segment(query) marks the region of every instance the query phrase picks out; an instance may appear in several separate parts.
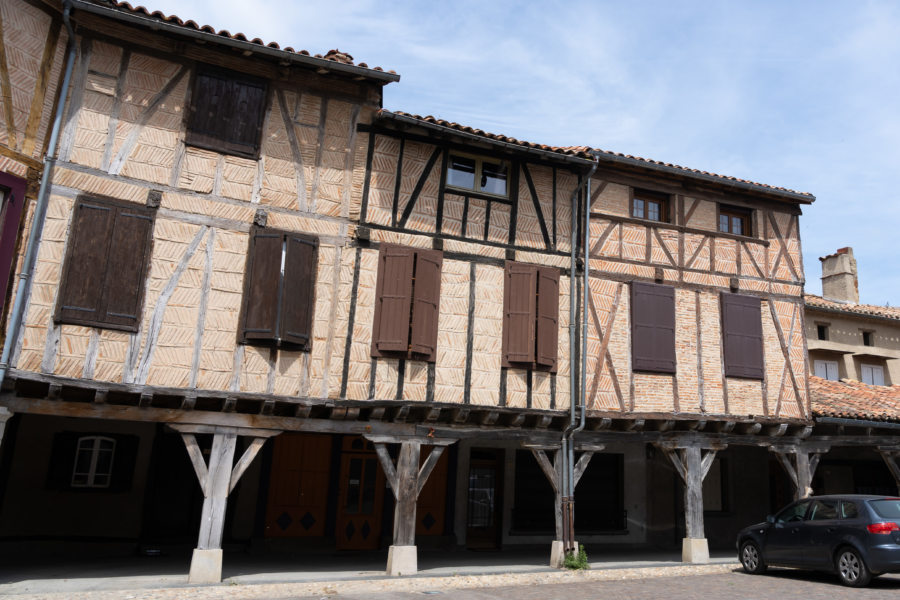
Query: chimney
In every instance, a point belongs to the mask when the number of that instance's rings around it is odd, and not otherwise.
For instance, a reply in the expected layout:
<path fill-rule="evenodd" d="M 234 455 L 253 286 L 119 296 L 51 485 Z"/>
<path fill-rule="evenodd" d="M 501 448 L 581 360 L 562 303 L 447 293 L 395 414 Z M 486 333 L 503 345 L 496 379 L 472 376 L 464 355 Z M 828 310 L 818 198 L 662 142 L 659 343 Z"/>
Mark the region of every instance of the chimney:
<path fill-rule="evenodd" d="M 826 299 L 849 303 L 859 303 L 857 267 L 852 248 L 846 247 L 837 249 L 836 253 L 819 258 L 822 264 L 822 294 Z"/>

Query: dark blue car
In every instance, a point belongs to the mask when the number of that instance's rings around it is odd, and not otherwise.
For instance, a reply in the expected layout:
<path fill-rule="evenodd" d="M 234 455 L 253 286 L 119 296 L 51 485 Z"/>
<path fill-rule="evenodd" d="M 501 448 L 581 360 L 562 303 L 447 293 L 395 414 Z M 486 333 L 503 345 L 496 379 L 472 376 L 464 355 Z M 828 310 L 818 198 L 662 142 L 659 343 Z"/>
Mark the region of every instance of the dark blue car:
<path fill-rule="evenodd" d="M 745 571 L 754 574 L 763 573 L 768 566 L 782 566 L 836 572 L 844 585 L 859 587 L 867 585 L 873 577 L 885 573 L 900 572 L 900 498 L 869 495 L 830 495 L 807 498 L 794 502 L 764 522 L 750 526 L 739 532 L 737 539 L 738 556 Z"/>

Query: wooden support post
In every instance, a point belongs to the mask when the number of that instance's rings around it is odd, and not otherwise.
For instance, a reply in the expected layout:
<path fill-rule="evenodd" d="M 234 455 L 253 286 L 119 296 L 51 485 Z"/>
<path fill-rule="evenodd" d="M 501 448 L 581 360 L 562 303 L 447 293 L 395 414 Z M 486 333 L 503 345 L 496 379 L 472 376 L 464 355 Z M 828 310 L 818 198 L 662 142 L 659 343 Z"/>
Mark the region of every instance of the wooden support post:
<path fill-rule="evenodd" d="M 705 537 L 703 498 L 703 482 L 711 467 L 717 451 L 725 447 L 719 443 L 713 447 L 705 448 L 694 443 L 680 448 L 676 442 L 658 444 L 672 463 L 684 484 L 684 502 L 686 534 L 683 541 L 682 560 L 689 563 L 709 563 L 708 541 Z"/>
<path fill-rule="evenodd" d="M 386 574 L 394 576 L 409 575 L 417 573 L 417 552 L 415 542 L 416 518 L 416 506 L 417 500 L 430 474 L 447 446 L 457 441 L 456 439 L 424 438 L 414 437 L 364 436 L 374 443 L 378 458 L 395 499 L 393 542 L 389 550 Z M 401 443 L 396 468 L 386 448 L 386 443 Z M 432 451 L 420 468 L 420 451 L 422 445 L 433 445 Z"/>
<path fill-rule="evenodd" d="M 180 432 L 204 495 L 198 544 L 193 553 L 189 577 L 189 583 L 217 583 L 221 581 L 222 565 L 222 553 L 221 544 L 228 496 L 260 450 L 267 438 L 278 434 L 280 431 L 243 430 L 239 428 L 184 425 L 171 425 Z M 213 433 L 213 439 L 208 466 L 196 440 L 196 433 Z M 255 437 L 235 465 L 234 457 L 238 436 L 244 433 L 252 433 Z"/>
<path fill-rule="evenodd" d="M 2 445 L 2 441 L 4 436 L 5 428 L 7 421 L 15 414 L 7 408 L 0 406 L 0 445 Z"/>
<path fill-rule="evenodd" d="M 811 485 L 814 474 L 819 462 L 821 455 L 828 451 L 830 447 L 819 445 L 813 446 L 805 444 L 797 445 L 775 445 L 770 447 L 770 451 L 775 452 L 780 463 L 792 481 L 794 488 L 794 499 L 798 500 L 812 495 L 813 491 Z"/>
<path fill-rule="evenodd" d="M 878 447 L 878 451 L 882 457 L 886 465 L 893 477 L 898 490 L 898 494 L 900 494 L 900 450 L 896 447 Z"/>

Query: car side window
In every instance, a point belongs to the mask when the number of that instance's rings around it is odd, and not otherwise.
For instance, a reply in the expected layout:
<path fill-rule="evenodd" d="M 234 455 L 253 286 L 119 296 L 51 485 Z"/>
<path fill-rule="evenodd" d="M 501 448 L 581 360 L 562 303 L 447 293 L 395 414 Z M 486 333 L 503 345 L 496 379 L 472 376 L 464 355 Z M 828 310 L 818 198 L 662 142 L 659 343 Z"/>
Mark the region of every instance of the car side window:
<path fill-rule="evenodd" d="M 805 501 L 799 502 L 788 507 L 781 512 L 776 517 L 776 522 L 780 523 L 801 521 L 803 520 L 810 502 L 809 500 Z"/>
<path fill-rule="evenodd" d="M 815 500 L 812 504 L 809 520 L 830 520 L 838 518 L 838 501 L 834 500 Z"/>
<path fill-rule="evenodd" d="M 847 501 L 841 501 L 841 518 L 847 519 L 858 518 L 859 514 L 857 505 L 853 502 Z"/>

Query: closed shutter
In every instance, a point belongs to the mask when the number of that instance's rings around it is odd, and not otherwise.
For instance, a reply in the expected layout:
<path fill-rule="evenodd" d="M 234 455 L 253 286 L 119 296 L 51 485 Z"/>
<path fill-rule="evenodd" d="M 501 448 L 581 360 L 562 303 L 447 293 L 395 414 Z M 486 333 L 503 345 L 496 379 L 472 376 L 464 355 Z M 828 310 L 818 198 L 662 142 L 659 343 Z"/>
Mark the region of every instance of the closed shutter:
<path fill-rule="evenodd" d="M 408 352 L 409 330 L 414 252 L 411 248 L 392 245 L 383 245 L 379 259 L 379 273 L 376 294 L 377 299 L 375 321 L 373 329 L 373 353 L 377 356 L 379 352 Z"/>
<path fill-rule="evenodd" d="M 280 289 L 284 233 L 256 229 L 251 239 L 251 245 L 249 254 L 244 297 L 244 320 L 242 332 L 242 341 L 257 340 L 274 340 L 277 336 L 279 293 Z"/>
<path fill-rule="evenodd" d="M 675 344 L 675 300 L 673 287 L 640 282 L 632 282 L 631 306 L 632 310 L 632 368 L 636 370 L 670 373 L 675 373 L 676 367 Z"/>
<path fill-rule="evenodd" d="M 221 152 L 254 158 L 258 154 L 267 93 L 266 84 L 260 80 L 238 77 L 229 73 L 212 71 L 202 71 L 196 75 L 190 116 L 185 143 Z"/>
<path fill-rule="evenodd" d="M 61 287 L 57 316 L 57 320 L 65 322 L 80 323 L 100 322 L 103 309 L 102 304 L 107 261 L 112 231 L 115 222 L 116 208 L 105 204 L 80 199 L 75 205 L 67 254 L 64 278 Z"/>
<path fill-rule="evenodd" d="M 555 269 L 541 266 L 537 271 L 537 311 L 536 334 L 536 362 L 540 365 L 550 367 L 552 371 L 556 368 L 558 348 L 559 279 L 559 271 Z"/>
<path fill-rule="evenodd" d="M 728 293 L 721 293 L 721 305 L 723 325 L 723 339 L 725 362 L 725 376 L 762 379 L 764 375 L 762 330 L 761 319 L 760 298 Z"/>
<path fill-rule="evenodd" d="M 534 341 L 536 314 L 536 267 L 507 261 L 505 268 L 504 309 L 504 358 L 507 363 L 533 363 L 535 359 L 535 345 Z"/>
<path fill-rule="evenodd" d="M 410 333 L 410 352 L 424 356 L 426 361 L 434 362 L 437 339 L 442 260 L 442 252 L 434 250 L 417 250 L 415 264 L 415 280 L 412 303 L 412 329 Z"/>
<path fill-rule="evenodd" d="M 281 310 L 280 337 L 284 342 L 297 345 L 308 351 L 310 342 L 314 297 L 314 287 L 318 241 L 314 238 L 289 234 L 286 238 L 284 279 L 281 300 Z"/>
<path fill-rule="evenodd" d="M 146 270 L 149 259 L 153 225 L 153 215 L 151 210 L 141 207 L 119 207 L 116 213 L 115 224 L 111 233 L 110 246 L 107 261 L 107 270 L 103 288 L 106 292 L 106 303 L 101 320 L 110 325 L 117 325 L 132 331 L 137 331 L 140 319 Z"/>

